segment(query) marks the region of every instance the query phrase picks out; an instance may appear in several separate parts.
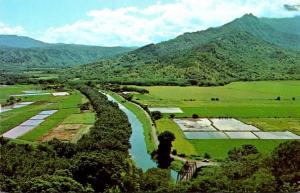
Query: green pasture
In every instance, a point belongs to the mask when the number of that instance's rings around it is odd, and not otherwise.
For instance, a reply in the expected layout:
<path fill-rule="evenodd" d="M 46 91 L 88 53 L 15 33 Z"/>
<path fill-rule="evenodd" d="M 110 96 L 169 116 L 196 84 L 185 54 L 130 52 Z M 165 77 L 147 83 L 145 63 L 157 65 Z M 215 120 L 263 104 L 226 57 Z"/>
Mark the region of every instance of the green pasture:
<path fill-rule="evenodd" d="M 193 114 L 197 114 L 202 117 L 226 117 L 249 118 L 266 118 L 283 117 L 287 118 L 292 117 L 296 117 L 300 118 L 300 81 L 259 81 L 255 82 L 236 82 L 224 86 L 212 87 L 204 87 L 190 86 L 186 87 L 174 86 L 159 86 L 143 87 L 151 92 L 148 94 L 142 94 L 134 93 L 134 100 L 135 100 L 153 107 L 179 107 L 185 112 L 181 114 L 176 114 L 177 117 L 189 117 Z M 218 98 L 219 101 L 212 101 L 212 98 Z M 278 96 L 281 100 L 276 100 Z"/>

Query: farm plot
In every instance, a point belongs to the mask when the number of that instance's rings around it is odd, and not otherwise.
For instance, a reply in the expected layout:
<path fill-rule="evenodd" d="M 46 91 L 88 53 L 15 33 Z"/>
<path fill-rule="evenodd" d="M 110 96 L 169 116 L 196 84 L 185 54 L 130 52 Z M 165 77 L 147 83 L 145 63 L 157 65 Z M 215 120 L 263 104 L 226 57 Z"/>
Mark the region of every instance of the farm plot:
<path fill-rule="evenodd" d="M 219 119 L 213 118 L 215 119 L 211 119 L 212 123 L 218 130 L 225 131 L 259 131 L 259 129 L 251 125 L 246 124 L 240 121 L 233 118 Z"/>
<path fill-rule="evenodd" d="M 76 124 L 62 124 L 53 129 L 41 138 L 40 141 L 44 141 L 43 142 L 51 140 L 55 138 L 65 141 L 77 142 L 83 134 L 87 133 L 92 125 Z"/>
<path fill-rule="evenodd" d="M 75 135 L 76 141 L 82 136 L 90 125 L 94 123 L 95 117 L 92 109 L 86 112 L 80 113 L 79 105 L 83 103 L 82 101 L 88 101 L 79 91 L 73 90 L 69 90 L 69 96 L 52 96 L 51 94 L 43 95 L 30 95 L 32 94 L 40 94 L 39 87 L 31 86 L 25 86 L 8 86 L 0 88 L 0 95 L 7 97 L 14 94 L 29 94 L 29 95 L 20 97 L 22 101 L 21 105 L 27 105 L 20 108 L 13 109 L 0 114 L 0 135 L 9 132 L 18 131 L 12 137 L 25 141 L 31 142 L 38 141 L 49 132 L 60 125 L 66 120 L 66 124 L 68 123 L 75 124 L 73 120 L 78 124 L 82 124 L 83 125 Z M 28 102 L 34 102 L 28 106 Z M 47 92 L 52 93 L 52 89 Z M 3 95 L 2 91 L 7 92 Z"/>
<path fill-rule="evenodd" d="M 174 119 L 173 121 L 184 131 L 217 131 L 211 124 L 210 120 L 205 118 L 201 119 L 194 120 L 184 119 Z"/>
<path fill-rule="evenodd" d="M 230 137 L 228 138 L 235 139 L 258 139 L 256 135 L 255 135 L 251 132 L 225 132 L 226 135 Z"/>
<path fill-rule="evenodd" d="M 251 125 L 246 124 L 238 120 L 232 118 L 222 119 L 215 119 L 217 118 L 211 119 L 204 118 L 200 119 L 172 119 L 184 133 L 186 139 L 299 139 L 299 136 L 288 131 L 282 132 L 263 132 L 259 129 Z"/>
<path fill-rule="evenodd" d="M 288 131 L 284 132 L 254 132 L 254 134 L 258 136 L 261 139 L 300 139 L 300 136 L 294 134 Z"/>
<path fill-rule="evenodd" d="M 51 113 L 46 114 L 48 115 L 42 114 L 45 112 L 43 111 L 41 112 L 37 115 L 36 115 L 28 120 L 24 122 L 18 126 L 10 130 L 3 134 L 3 137 L 14 139 L 15 139 L 23 135 L 33 129 L 39 125 L 46 120 L 44 119 L 56 112 L 58 111 L 56 110 L 52 110 Z"/>
<path fill-rule="evenodd" d="M 1 113 L 15 109 L 27 106 L 28 105 L 35 103 L 33 102 L 21 102 L 10 106 L 6 106 L 2 108 L 0 105 L 0 113 Z"/>
<path fill-rule="evenodd" d="M 186 138 L 189 139 L 227 139 L 228 137 L 227 135 L 222 132 L 184 132 Z"/>
<path fill-rule="evenodd" d="M 149 108 L 148 108 L 150 112 L 158 111 L 162 113 L 183 113 L 183 112 L 180 108 L 176 107 L 151 107 Z"/>

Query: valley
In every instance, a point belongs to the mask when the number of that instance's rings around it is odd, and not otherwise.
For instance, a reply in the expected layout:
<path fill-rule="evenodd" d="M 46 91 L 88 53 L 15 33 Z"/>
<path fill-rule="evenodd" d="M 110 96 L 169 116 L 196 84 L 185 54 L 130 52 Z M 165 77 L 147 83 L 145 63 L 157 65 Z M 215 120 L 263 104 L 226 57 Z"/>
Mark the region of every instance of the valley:
<path fill-rule="evenodd" d="M 21 26 L 11 29 L 0 21 L 0 41 L 0 192 L 10 193 L 29 192 L 62 193 L 125 192 L 299 192 L 300 153 L 300 16 L 295 14 L 290 17 L 269 18 L 246 13 L 230 21 L 225 19 L 216 27 L 203 26 L 187 33 L 188 26 L 181 24 L 189 21 L 176 20 L 180 25 L 170 31 L 169 26 L 176 25 L 167 21 L 171 15 L 163 10 L 173 11 L 167 6 L 152 15 L 157 6 L 165 5 L 161 2 L 140 11 L 134 7 L 85 11 L 91 22 L 84 19 L 55 29 L 49 28 L 46 36 L 36 35 L 43 32 L 27 33 Z M 149 24 L 148 20 L 157 15 L 167 22 L 165 28 L 150 29 L 160 21 Z M 31 34 L 37 39 L 11 33 L 16 30 L 23 32 L 18 34 Z M 107 46 L 97 46 L 99 40 L 109 42 Z M 59 34 L 63 37 L 65 43 L 47 43 L 60 41 Z M 92 45 L 72 44 L 71 40 L 76 43 L 86 42 Z M 135 13 L 142 19 L 134 23 Z M 295 10 L 298 5 L 283 7 Z M 131 38 L 140 31 L 146 34 Z M 139 29 L 131 29 L 130 25 L 139 25 Z M 146 36 L 147 30 L 151 30 L 151 36 Z M 213 26 L 217 24 L 207 18 Z M 177 0 L 176 5 L 185 2 Z M 145 18 L 144 10 L 150 18 Z M 113 19 L 108 16 L 115 13 Z M 123 21 L 117 24 L 115 20 Z"/>

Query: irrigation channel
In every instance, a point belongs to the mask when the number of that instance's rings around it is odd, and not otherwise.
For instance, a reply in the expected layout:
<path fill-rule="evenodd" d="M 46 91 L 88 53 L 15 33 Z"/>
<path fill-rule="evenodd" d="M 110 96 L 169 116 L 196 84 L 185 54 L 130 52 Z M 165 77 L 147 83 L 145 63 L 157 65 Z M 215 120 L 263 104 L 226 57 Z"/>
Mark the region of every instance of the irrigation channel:
<path fill-rule="evenodd" d="M 142 124 L 138 119 L 135 114 L 121 104 L 117 101 L 111 96 L 107 94 L 103 93 L 107 96 L 108 100 L 112 101 L 118 104 L 119 108 L 126 114 L 131 125 L 132 130 L 132 134 L 130 138 L 131 149 L 129 151 L 131 156 L 133 160 L 139 168 L 141 168 L 144 172 L 149 169 L 151 168 L 155 168 L 157 167 L 157 163 L 150 158 L 152 157 L 148 154 L 144 137 L 144 132 Z M 173 170 L 171 170 L 171 176 L 173 180 L 176 180 L 177 176 L 177 172 Z"/>

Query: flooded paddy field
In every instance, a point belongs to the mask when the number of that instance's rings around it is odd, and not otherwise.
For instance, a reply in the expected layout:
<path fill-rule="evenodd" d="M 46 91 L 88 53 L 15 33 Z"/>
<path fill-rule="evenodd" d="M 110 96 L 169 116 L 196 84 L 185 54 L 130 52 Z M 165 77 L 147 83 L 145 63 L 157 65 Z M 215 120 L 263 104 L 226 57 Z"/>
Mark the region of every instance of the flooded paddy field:
<path fill-rule="evenodd" d="M 43 137 L 63 123 L 66 118 L 71 125 L 74 118 L 77 124 L 83 124 L 73 136 L 78 140 L 90 127 L 94 123 L 95 117 L 92 109 L 82 113 L 79 108 L 80 104 L 88 100 L 79 91 L 73 90 L 69 90 L 70 95 L 64 96 L 54 96 L 51 94 L 55 90 L 41 90 L 40 86 L 28 85 L 13 85 L 13 86 L 0 87 L 1 96 L 5 97 L 9 97 L 13 95 L 18 95 L 22 102 L 15 105 L 18 108 L 13 108 L 0 114 L 0 134 L 8 138 L 15 138 L 31 142 L 42 141 Z M 85 123 L 87 119 L 89 122 Z"/>

